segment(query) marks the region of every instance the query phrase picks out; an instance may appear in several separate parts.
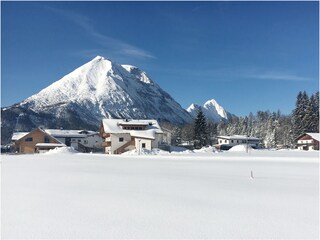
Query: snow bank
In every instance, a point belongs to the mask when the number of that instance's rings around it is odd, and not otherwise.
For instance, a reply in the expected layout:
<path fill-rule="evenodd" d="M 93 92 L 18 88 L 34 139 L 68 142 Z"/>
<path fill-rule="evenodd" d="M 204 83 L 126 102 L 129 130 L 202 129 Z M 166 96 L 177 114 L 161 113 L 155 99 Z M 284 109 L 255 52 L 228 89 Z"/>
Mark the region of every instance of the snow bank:
<path fill-rule="evenodd" d="M 182 147 L 172 146 L 170 148 L 170 152 L 159 149 L 156 148 L 151 150 L 143 149 L 142 148 L 140 152 L 137 150 L 132 150 L 124 153 L 121 155 L 168 155 L 173 154 L 171 155 L 179 154 L 184 155 L 182 154 L 187 154 L 205 153 L 209 154 L 215 152 L 217 152 L 216 148 L 210 146 L 208 147 L 204 147 L 200 149 L 194 150 L 190 150 L 186 148 Z"/>
<path fill-rule="evenodd" d="M 207 147 L 202 147 L 204 148 L 194 150 L 195 153 L 208 153 L 217 152 L 217 149 L 215 147 L 209 146 Z"/>
<path fill-rule="evenodd" d="M 133 150 L 122 153 L 121 155 L 162 155 L 169 154 L 169 152 L 159 149 L 155 148 L 156 149 L 149 150 L 145 149 L 141 149 L 140 151 L 135 149 Z"/>
<path fill-rule="evenodd" d="M 248 146 L 245 144 L 242 144 L 234 146 L 232 148 L 227 151 L 234 152 L 246 152 L 248 148 L 248 152 L 249 151 L 255 150 L 249 145 Z"/>
<path fill-rule="evenodd" d="M 67 154 L 72 154 L 77 153 L 79 152 L 73 149 L 75 148 L 71 147 L 57 147 L 57 148 L 49 150 L 50 151 L 43 153 L 46 154 L 62 154 L 60 153 Z"/>

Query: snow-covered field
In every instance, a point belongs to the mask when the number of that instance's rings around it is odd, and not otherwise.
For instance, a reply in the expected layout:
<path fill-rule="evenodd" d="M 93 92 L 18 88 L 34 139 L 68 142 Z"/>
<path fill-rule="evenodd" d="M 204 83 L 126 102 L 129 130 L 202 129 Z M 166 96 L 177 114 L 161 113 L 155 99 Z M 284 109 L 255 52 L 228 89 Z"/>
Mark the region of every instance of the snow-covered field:
<path fill-rule="evenodd" d="M 287 151 L 256 151 L 252 150 L 248 153 L 241 151 L 213 152 L 209 149 L 204 151 L 171 153 L 158 152 L 157 155 L 134 155 L 134 153 L 120 156 L 109 156 L 101 154 L 84 154 L 58 151 L 45 154 L 31 155 L 1 155 L 2 213 L 2 239 L 18 238 L 27 239 L 58 239 L 131 238 L 147 239 L 154 238 L 169 238 L 173 239 L 192 238 L 202 239 L 206 238 L 269 239 L 319 239 L 319 152 Z M 254 178 L 251 178 L 251 170 Z"/>

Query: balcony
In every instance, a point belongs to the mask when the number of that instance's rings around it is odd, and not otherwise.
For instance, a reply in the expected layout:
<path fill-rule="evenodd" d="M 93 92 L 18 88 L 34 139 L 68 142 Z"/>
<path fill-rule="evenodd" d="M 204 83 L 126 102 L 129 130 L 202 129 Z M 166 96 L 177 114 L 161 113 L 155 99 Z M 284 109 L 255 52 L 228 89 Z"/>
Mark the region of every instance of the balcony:
<path fill-rule="evenodd" d="M 102 147 L 111 147 L 111 142 L 103 142 L 102 145 Z"/>

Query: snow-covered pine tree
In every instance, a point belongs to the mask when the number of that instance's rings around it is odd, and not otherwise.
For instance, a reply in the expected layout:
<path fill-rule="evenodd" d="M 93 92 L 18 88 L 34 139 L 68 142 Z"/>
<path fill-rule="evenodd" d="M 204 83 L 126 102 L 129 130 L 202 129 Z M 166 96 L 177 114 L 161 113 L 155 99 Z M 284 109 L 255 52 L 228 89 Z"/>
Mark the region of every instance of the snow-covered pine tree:
<path fill-rule="evenodd" d="M 300 91 L 298 94 L 296 102 L 296 106 L 293 113 L 294 131 L 294 136 L 295 138 L 302 134 L 306 131 L 306 126 L 305 122 L 306 118 L 304 117 L 305 115 L 305 109 L 308 104 L 309 101 L 307 93 L 304 91 L 305 92 Z"/>
<path fill-rule="evenodd" d="M 288 116 L 280 114 L 277 120 L 278 120 L 276 137 L 279 145 L 283 145 L 283 147 L 292 147 L 294 140 L 292 134 L 292 116 Z"/>
<path fill-rule="evenodd" d="M 319 91 L 318 91 L 310 97 L 310 106 L 312 110 L 310 126 L 310 132 L 319 132 Z"/>
<path fill-rule="evenodd" d="M 314 123 L 313 116 L 313 107 L 312 98 L 308 98 L 306 104 L 305 108 L 304 109 L 304 115 L 302 119 L 303 132 L 313 132 L 313 121 Z"/>
<path fill-rule="evenodd" d="M 200 107 L 197 114 L 194 125 L 194 144 L 195 148 L 200 148 L 206 145 L 208 138 L 207 130 L 207 126 L 206 119 L 201 107 Z"/>
<path fill-rule="evenodd" d="M 248 118 L 248 132 L 249 136 L 253 136 L 257 135 L 255 133 L 256 128 L 255 130 L 255 118 L 252 112 L 250 112 Z"/>
<path fill-rule="evenodd" d="M 275 137 L 275 129 L 274 120 L 271 115 L 270 114 L 268 120 L 266 124 L 267 124 L 267 129 L 265 133 L 264 132 L 265 136 L 264 139 L 264 143 L 267 148 L 274 148 L 276 146 Z"/>

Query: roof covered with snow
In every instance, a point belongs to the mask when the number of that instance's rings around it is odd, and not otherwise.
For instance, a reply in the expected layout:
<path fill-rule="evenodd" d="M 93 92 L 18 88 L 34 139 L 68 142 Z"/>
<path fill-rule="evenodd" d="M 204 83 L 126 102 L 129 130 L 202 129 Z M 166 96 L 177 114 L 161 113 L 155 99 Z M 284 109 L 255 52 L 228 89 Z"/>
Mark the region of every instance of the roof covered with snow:
<path fill-rule="evenodd" d="M 217 138 L 223 139 L 234 140 L 254 140 L 258 141 L 261 139 L 254 137 L 248 137 L 244 135 L 233 135 L 231 136 L 218 136 Z"/>
<path fill-rule="evenodd" d="M 305 133 L 310 136 L 314 139 L 318 141 L 320 141 L 320 133 Z"/>
<path fill-rule="evenodd" d="M 38 143 L 34 146 L 39 147 L 66 147 L 66 146 L 65 144 L 51 143 Z"/>
<path fill-rule="evenodd" d="M 98 132 L 91 131 L 79 130 L 73 130 L 55 129 L 45 129 L 45 132 L 49 134 L 54 137 L 69 137 L 80 138 L 84 138 L 90 135 L 98 134 Z"/>
<path fill-rule="evenodd" d="M 98 132 L 82 130 L 72 130 L 54 129 L 39 129 L 50 135 L 54 138 L 65 137 L 84 138 L 91 135 L 98 134 Z M 22 138 L 31 132 L 14 132 L 11 139 L 13 140 L 11 141 L 16 141 Z"/>
<path fill-rule="evenodd" d="M 12 136 L 11 140 L 14 141 L 18 140 L 27 135 L 29 132 L 14 132 Z"/>
<path fill-rule="evenodd" d="M 136 137 L 154 139 L 156 133 L 157 134 L 162 134 L 163 132 L 160 127 L 160 126 L 157 121 L 158 120 L 150 119 L 137 120 L 119 119 L 103 119 L 102 122 L 104 131 L 107 133 L 119 134 L 120 133 L 129 133 L 131 136 Z M 135 130 L 124 129 L 123 126 L 143 126 L 146 128 L 143 130 L 139 130 L 135 129 Z"/>

